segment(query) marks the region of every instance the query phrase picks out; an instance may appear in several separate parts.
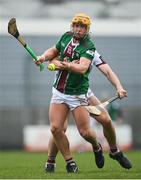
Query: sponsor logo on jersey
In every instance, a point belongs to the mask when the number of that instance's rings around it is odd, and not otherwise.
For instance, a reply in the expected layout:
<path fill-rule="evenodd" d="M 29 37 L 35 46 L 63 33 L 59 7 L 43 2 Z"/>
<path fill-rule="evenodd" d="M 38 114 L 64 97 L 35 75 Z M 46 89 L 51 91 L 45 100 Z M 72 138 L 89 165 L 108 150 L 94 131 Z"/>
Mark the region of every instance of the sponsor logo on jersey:
<path fill-rule="evenodd" d="M 61 44 L 64 48 L 65 47 L 65 43 L 61 42 Z"/>
<path fill-rule="evenodd" d="M 87 50 L 86 53 L 94 57 L 95 52 L 91 50 Z"/>

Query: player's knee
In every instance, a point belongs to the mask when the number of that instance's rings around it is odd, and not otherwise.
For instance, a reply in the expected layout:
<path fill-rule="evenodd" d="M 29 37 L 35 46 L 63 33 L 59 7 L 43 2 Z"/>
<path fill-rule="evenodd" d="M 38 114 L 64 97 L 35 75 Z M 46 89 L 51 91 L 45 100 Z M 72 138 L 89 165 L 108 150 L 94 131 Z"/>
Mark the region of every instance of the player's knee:
<path fill-rule="evenodd" d="M 54 135 L 58 134 L 61 130 L 57 125 L 51 125 L 51 128 L 50 129 L 53 135 Z"/>
<path fill-rule="evenodd" d="M 109 115 L 104 113 L 101 115 L 101 119 L 100 122 L 103 126 L 107 126 L 107 125 L 111 124 L 111 119 Z"/>
<path fill-rule="evenodd" d="M 89 132 L 88 129 L 80 129 L 79 132 L 82 137 L 85 138 L 89 136 Z"/>
<path fill-rule="evenodd" d="M 67 128 L 68 127 L 63 127 L 63 131 L 66 132 Z"/>

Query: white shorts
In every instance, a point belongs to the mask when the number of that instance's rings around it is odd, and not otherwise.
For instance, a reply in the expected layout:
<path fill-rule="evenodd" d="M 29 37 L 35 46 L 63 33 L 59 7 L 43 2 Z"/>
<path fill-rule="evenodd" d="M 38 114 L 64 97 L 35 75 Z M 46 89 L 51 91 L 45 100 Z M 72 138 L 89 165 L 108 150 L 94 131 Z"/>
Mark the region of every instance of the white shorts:
<path fill-rule="evenodd" d="M 93 96 L 94 96 L 94 94 L 90 88 L 89 88 L 87 92 L 87 95 L 86 95 L 88 99 Z"/>
<path fill-rule="evenodd" d="M 70 110 L 74 110 L 77 107 L 84 105 L 88 105 L 88 100 L 86 99 L 88 99 L 86 95 L 84 94 L 76 96 L 78 95 L 67 95 L 63 93 L 62 93 L 53 87 L 52 91 L 52 95 L 53 94 L 51 99 L 51 103 L 61 104 L 63 103 L 69 106 Z"/>

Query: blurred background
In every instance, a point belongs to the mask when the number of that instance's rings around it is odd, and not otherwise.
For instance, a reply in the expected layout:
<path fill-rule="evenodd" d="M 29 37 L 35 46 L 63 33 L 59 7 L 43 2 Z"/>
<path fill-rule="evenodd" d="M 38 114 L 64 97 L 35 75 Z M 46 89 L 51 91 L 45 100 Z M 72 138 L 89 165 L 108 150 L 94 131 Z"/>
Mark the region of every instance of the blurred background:
<path fill-rule="evenodd" d="M 39 56 L 42 53 L 48 48 L 54 45 L 62 33 L 70 29 L 70 21 L 74 14 L 78 12 L 84 12 L 92 18 L 91 33 L 94 39 L 98 51 L 118 75 L 121 81 L 128 93 L 128 98 L 121 100 L 117 100 L 109 110 L 113 119 L 117 132 L 117 137 L 118 143 L 122 148 L 127 150 L 132 149 L 141 149 L 141 138 L 140 134 L 141 124 L 141 0 L 135 0 L 70 0 L 26 0 L 22 1 L 16 0 L 0 0 L 0 150 L 15 149 L 24 149 L 32 151 L 47 151 L 48 139 L 50 134 L 49 127 L 48 112 L 51 95 L 51 91 L 54 78 L 54 72 L 49 72 L 47 69 L 43 72 L 39 72 L 39 70 L 34 64 L 31 57 L 24 49 L 7 31 L 7 25 L 9 20 L 14 16 L 17 20 L 17 25 L 20 33 L 26 41 Z M 96 96 L 103 100 L 115 95 L 115 90 L 103 75 L 94 67 L 90 76 L 90 86 Z M 67 132 L 73 150 L 80 151 L 89 150 L 89 145 L 81 139 L 75 127 L 73 118 L 70 116 L 69 128 Z M 91 124 L 98 134 L 98 136 L 106 149 L 107 145 L 103 137 L 101 126 L 94 121 L 96 120 L 92 120 Z"/>

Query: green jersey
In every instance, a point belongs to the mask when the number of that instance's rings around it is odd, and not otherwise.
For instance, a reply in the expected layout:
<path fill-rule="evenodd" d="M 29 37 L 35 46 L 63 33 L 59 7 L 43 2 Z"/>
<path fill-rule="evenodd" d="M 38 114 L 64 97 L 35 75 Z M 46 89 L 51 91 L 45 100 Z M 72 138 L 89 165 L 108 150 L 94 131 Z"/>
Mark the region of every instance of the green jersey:
<path fill-rule="evenodd" d="M 82 39 L 81 39 L 79 43 L 74 43 L 73 38 L 73 33 L 71 32 L 66 32 L 60 39 L 57 43 L 56 46 L 60 54 L 60 59 L 62 62 L 64 58 L 68 58 L 68 62 L 72 62 L 73 60 L 77 60 L 81 58 L 82 57 L 84 57 L 92 61 L 94 57 L 95 48 L 94 43 L 90 37 L 91 36 L 87 35 Z M 56 78 L 53 86 L 59 91 L 65 94 L 71 95 L 75 95 L 86 94 L 88 90 L 89 85 L 89 81 L 88 76 L 90 71 L 90 67 L 84 74 L 75 73 L 70 71 L 63 71 L 59 70 L 56 74 Z"/>

